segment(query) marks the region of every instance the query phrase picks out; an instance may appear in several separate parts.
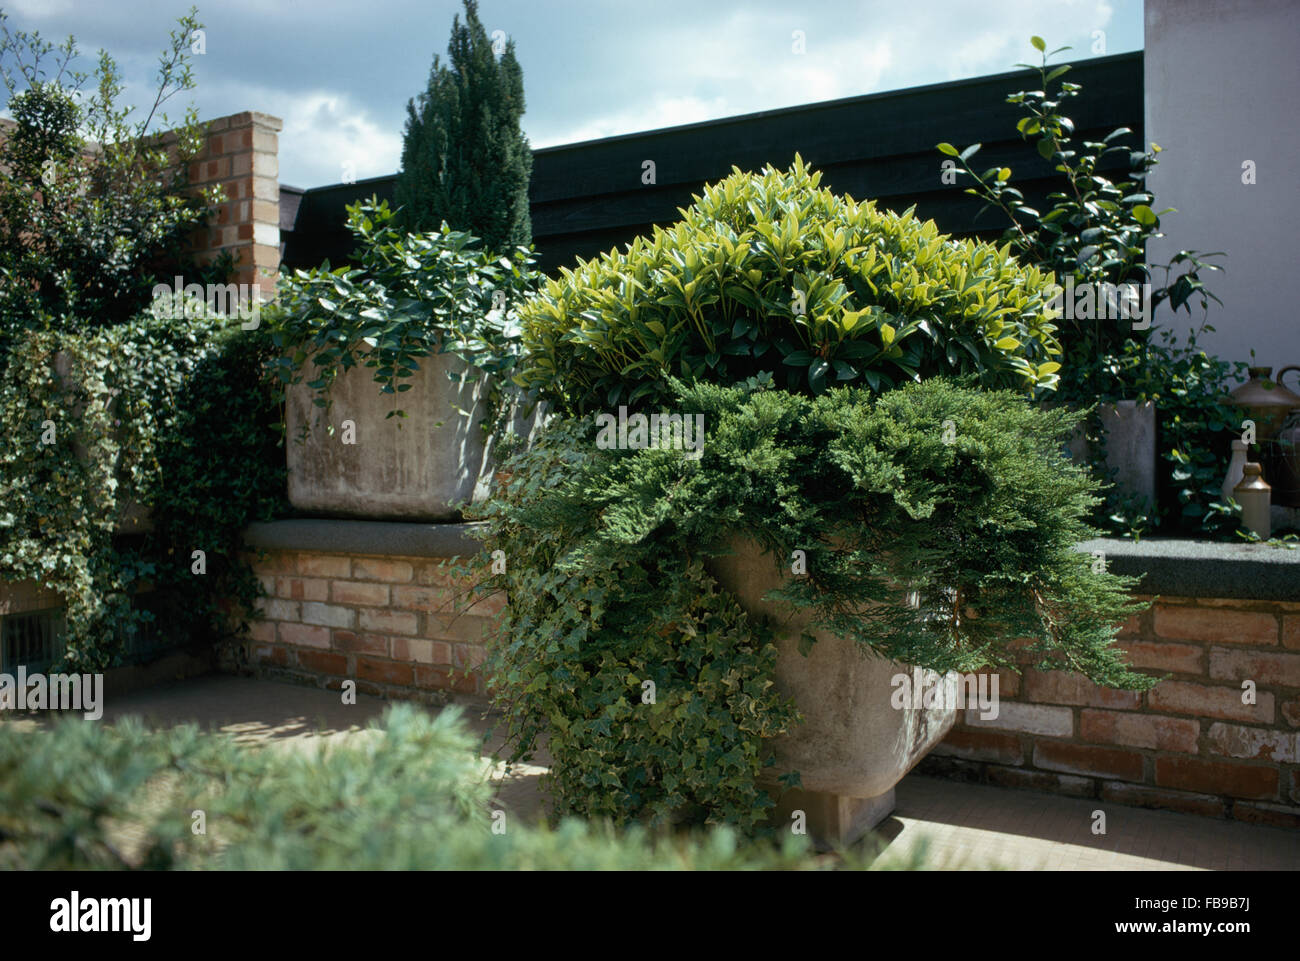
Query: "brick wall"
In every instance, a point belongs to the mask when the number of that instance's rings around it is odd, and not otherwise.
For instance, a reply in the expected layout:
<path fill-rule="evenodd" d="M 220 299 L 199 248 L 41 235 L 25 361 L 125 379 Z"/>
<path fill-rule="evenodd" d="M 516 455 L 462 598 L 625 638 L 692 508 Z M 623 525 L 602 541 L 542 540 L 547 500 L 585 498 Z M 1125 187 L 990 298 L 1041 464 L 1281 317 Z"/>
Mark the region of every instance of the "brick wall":
<path fill-rule="evenodd" d="M 344 679 L 355 679 L 358 691 L 389 697 L 410 697 L 439 691 L 478 695 L 485 693 L 479 667 L 484 659 L 483 635 L 486 620 L 502 609 L 497 598 L 483 599 L 467 610 L 457 610 L 454 599 L 461 594 L 446 573 L 446 561 L 424 557 L 372 556 L 279 549 L 251 562 L 269 597 L 260 602 L 246 656 L 256 673 L 338 689 Z"/>
<path fill-rule="evenodd" d="M 1124 804 L 1161 808 L 1300 829 L 1300 603 L 1162 596 L 1149 610 L 1125 626 L 1118 639 L 1133 667 L 1169 677 L 1145 694 L 1099 688 L 1077 675 L 1028 669 L 1022 675 L 1000 674 L 1000 710 L 997 719 L 981 719 L 971 710 L 917 770 L 1002 786 L 1045 790 Z M 1243 680 L 1255 681 L 1256 704 L 1243 704 Z"/>
<path fill-rule="evenodd" d="M 1146 694 L 1101 688 L 1079 676 L 1062 672 L 1000 672 L 998 718 L 984 721 L 971 709 L 918 769 L 926 774 L 1300 829 L 1300 602 L 1163 597 L 1121 631 L 1118 639 L 1133 667 L 1169 677 Z M 458 593 L 439 558 L 332 553 L 310 550 L 275 550 L 252 562 L 268 594 L 254 623 L 247 658 L 257 673 L 338 689 L 343 679 L 354 678 L 360 691 L 388 697 L 419 697 L 441 692 L 483 695 L 484 627 L 502 606 L 495 597 L 457 615 L 453 599 Z M 1244 680 L 1255 681 L 1255 704 L 1242 704 Z"/>

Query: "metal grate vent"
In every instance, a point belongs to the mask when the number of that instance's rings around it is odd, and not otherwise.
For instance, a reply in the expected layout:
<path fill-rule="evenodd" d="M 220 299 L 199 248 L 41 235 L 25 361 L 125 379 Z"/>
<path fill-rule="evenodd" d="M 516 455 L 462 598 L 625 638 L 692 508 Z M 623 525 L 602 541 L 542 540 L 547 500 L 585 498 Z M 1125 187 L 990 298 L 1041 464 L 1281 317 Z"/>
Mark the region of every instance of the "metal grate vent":
<path fill-rule="evenodd" d="M 0 620 L 0 671 L 12 674 L 21 666 L 26 666 L 28 673 L 46 673 L 61 654 L 65 610 L 61 607 L 4 616 Z"/>

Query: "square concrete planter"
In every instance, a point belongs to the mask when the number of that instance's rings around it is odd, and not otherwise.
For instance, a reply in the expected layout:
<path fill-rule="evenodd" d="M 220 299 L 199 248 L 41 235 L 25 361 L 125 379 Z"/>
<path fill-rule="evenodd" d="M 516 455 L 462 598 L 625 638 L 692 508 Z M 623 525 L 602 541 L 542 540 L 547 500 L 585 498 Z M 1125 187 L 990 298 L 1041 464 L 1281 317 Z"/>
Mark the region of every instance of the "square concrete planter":
<path fill-rule="evenodd" d="M 491 380 L 448 353 L 419 359 L 420 367 L 409 380 L 412 389 L 395 394 L 382 394 L 370 368 L 355 366 L 337 377 L 331 389 L 332 407 L 328 412 L 313 404 L 314 391 L 303 382 L 290 387 L 286 396 L 288 496 L 294 508 L 322 516 L 391 520 L 442 522 L 460 519 L 454 503 L 479 501 L 487 496 L 491 482 L 493 445 L 482 432 Z M 526 435 L 540 419 L 537 411 L 528 420 L 515 411 L 513 429 Z M 406 411 L 406 418 L 386 417 L 394 408 Z M 306 439 L 300 441 L 303 424 L 309 427 Z M 325 430 L 329 423 L 335 428 L 332 436 Z"/>
<path fill-rule="evenodd" d="M 819 844 L 855 842 L 894 810 L 894 785 L 952 729 L 956 716 L 957 675 L 949 674 L 941 680 L 943 708 L 894 708 L 894 677 L 912 674 L 912 667 L 866 653 L 857 643 L 820 631 L 811 631 L 817 640 L 807 657 L 798 652 L 799 639 L 812 617 L 762 598 L 786 580 L 771 555 L 765 555 L 754 541 L 735 541 L 733 555 L 710 559 L 709 572 L 737 598 L 748 614 L 767 616 L 775 626 L 778 651 L 774 685 L 780 693 L 792 698 L 805 718 L 802 724 L 772 742 L 776 773 L 799 770 L 803 790 L 784 790 L 774 817 L 788 825 L 793 810 L 803 810 L 810 835 Z"/>
<path fill-rule="evenodd" d="M 1123 498 L 1132 498 L 1152 510 L 1157 502 L 1157 471 L 1156 410 L 1153 401 L 1140 402 L 1130 400 L 1101 404 L 1099 410 L 1105 442 L 1105 465 L 1114 473 L 1115 493 Z M 1085 463 L 1089 456 L 1089 445 L 1081 427 L 1070 440 L 1070 456 L 1075 462 Z"/>

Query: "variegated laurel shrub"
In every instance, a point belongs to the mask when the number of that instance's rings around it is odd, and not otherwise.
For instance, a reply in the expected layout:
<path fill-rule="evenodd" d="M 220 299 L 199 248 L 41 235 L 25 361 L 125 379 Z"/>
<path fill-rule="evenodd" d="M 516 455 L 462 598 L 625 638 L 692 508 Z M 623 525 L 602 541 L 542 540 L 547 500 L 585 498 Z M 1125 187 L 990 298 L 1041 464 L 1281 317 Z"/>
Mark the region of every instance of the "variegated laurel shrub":
<path fill-rule="evenodd" d="M 797 156 L 790 171 L 736 172 L 703 192 L 676 225 L 637 239 L 622 253 L 613 251 L 565 270 L 520 311 L 526 355 L 515 381 L 536 390 L 562 410 L 579 413 L 643 401 L 649 406 L 671 398 L 667 378 L 730 384 L 751 380 L 814 396 L 835 385 L 865 386 L 878 393 L 904 381 L 938 375 L 965 377 L 986 388 L 1054 388 L 1058 376 L 1056 328 L 1045 313 L 1054 275 L 1020 265 L 1005 246 L 952 240 L 908 211 L 900 215 L 818 188 L 819 178 Z"/>

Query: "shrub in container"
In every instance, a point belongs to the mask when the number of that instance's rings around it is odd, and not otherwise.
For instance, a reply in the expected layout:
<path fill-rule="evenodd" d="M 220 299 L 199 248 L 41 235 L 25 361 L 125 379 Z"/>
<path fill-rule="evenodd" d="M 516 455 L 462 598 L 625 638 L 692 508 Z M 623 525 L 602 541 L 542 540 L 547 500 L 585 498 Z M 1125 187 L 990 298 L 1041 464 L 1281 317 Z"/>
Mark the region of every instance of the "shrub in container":
<path fill-rule="evenodd" d="M 510 425 L 522 427 L 521 396 L 508 385 L 518 339 L 513 313 L 532 283 L 532 251 L 520 246 L 504 256 L 486 252 L 469 233 L 449 229 L 409 235 L 396 228 L 386 202 L 349 206 L 349 227 L 358 238 L 358 266 L 297 271 L 281 284 L 278 303 L 267 312 L 276 344 L 285 351 L 274 367 L 285 389 L 290 503 L 300 509 L 327 515 L 448 521 L 457 516 L 456 505 L 484 492 L 490 470 L 492 433 Z"/>
<path fill-rule="evenodd" d="M 1103 683 L 1142 687 L 1148 679 L 1123 670 L 1110 639 L 1131 608 L 1119 579 L 1091 569 L 1072 546 L 1089 533 L 1080 518 L 1092 504 L 1091 481 L 1060 454 L 1072 417 L 1033 409 L 1023 395 L 1055 382 L 1053 326 L 1044 315 L 1050 276 L 1019 266 L 1004 248 L 946 239 L 930 225 L 828 193 L 798 159 L 790 170 L 735 175 L 708 188 L 678 225 L 566 272 L 521 310 L 525 351 L 516 380 L 554 402 L 559 413 L 535 445 L 509 461 L 509 483 L 482 509 L 487 547 L 506 559 L 482 585 L 509 598 L 489 654 L 492 690 L 507 717 L 518 760 L 545 734 L 559 809 L 622 819 L 730 821 L 752 828 L 769 815 L 781 788 L 798 790 L 813 831 L 824 840 L 852 840 L 889 812 L 894 782 L 952 725 L 951 702 L 913 712 L 888 709 L 893 678 L 915 664 L 942 673 L 1010 662 L 1012 649 L 1083 672 Z"/>

